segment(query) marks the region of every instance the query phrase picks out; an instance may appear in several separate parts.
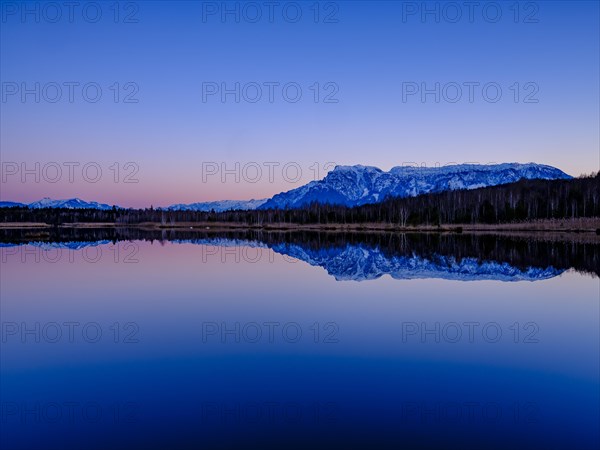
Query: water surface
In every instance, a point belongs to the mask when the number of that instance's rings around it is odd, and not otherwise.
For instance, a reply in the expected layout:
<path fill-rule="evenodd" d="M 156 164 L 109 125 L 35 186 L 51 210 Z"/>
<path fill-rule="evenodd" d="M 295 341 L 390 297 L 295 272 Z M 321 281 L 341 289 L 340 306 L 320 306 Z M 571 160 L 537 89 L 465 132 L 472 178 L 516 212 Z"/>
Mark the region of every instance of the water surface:
<path fill-rule="evenodd" d="M 520 236 L 351 234 L 321 233 L 236 233 L 92 230 L 72 230 L 56 235 L 27 236 L 25 231 L 4 232 L 2 245 L 1 298 L 2 344 L 1 361 L 2 448 L 18 449 L 123 448 L 478 448 L 597 448 L 599 441 L 599 243 L 592 237 L 565 238 Z"/>

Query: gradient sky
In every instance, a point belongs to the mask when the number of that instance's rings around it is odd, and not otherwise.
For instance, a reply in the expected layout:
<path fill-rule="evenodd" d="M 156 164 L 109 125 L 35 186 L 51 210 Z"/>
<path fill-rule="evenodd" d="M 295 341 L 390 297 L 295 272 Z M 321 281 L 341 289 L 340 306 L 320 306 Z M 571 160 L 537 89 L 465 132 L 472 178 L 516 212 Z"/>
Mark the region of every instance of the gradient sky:
<path fill-rule="evenodd" d="M 599 2 L 521 2 L 516 22 L 513 2 L 500 2 L 502 17 L 493 24 L 494 10 L 475 9 L 472 22 L 465 6 L 457 23 L 451 23 L 456 10 L 443 2 L 321 2 L 316 24 L 314 2 L 299 2 L 302 17 L 293 24 L 293 7 L 285 20 L 280 2 L 270 23 L 268 6 L 258 2 L 263 17 L 251 24 L 256 10 L 241 1 L 239 24 L 234 16 L 202 15 L 214 5 L 220 9 L 222 2 L 149 2 L 121 3 L 116 24 L 111 2 L 102 3 L 102 16 L 96 24 L 85 19 L 80 6 L 70 23 L 66 6 L 56 24 L 51 22 L 57 12 L 43 2 L 24 2 L 29 9 L 40 8 L 39 24 L 33 14 L 22 16 L 23 2 L 3 2 L 0 37 L 2 94 L 11 86 L 50 86 L 38 104 L 32 96 L 4 95 L 1 104 L 1 158 L 4 165 L 0 199 L 28 202 L 47 196 L 58 198 L 76 197 L 133 207 L 225 199 L 263 198 L 324 176 L 329 163 L 374 165 L 384 169 L 410 162 L 431 166 L 456 162 L 535 162 L 553 165 L 572 175 L 597 171 L 600 165 L 599 138 Z M 203 101 L 202 86 L 206 83 L 299 83 L 303 96 L 296 104 L 286 101 L 277 87 L 271 104 L 266 87 L 259 102 L 234 101 L 231 94 L 223 103 L 217 94 Z M 466 87 L 457 103 L 414 95 L 403 101 L 402 85 L 408 82 L 433 88 L 435 83 L 498 83 L 503 97 L 495 104 L 484 99 L 479 86 L 470 104 Z M 35 164 L 78 162 L 73 184 L 69 182 L 66 167 L 56 183 L 47 182 L 55 173 L 50 171 L 38 181 L 6 173 L 6 163 L 26 164 L 35 170 Z M 103 96 L 96 104 L 84 101 L 80 86 L 74 89 L 74 101 L 69 103 L 67 87 L 56 104 L 46 100 L 55 93 L 48 83 L 99 83 Z M 264 169 L 255 183 L 252 167 L 235 182 L 234 175 L 202 177 L 204 162 L 225 163 L 231 169 L 254 161 Z M 80 168 L 91 161 L 104 171 L 98 182 L 85 181 Z M 433 15 L 402 15 L 414 7 L 440 8 L 439 24 Z M 128 81 L 138 86 L 137 103 L 123 103 Z M 136 164 L 138 183 L 123 183 L 128 161 Z M 337 103 L 325 103 L 326 83 L 335 83 Z M 284 178 L 282 166 L 289 163 L 303 171 L 298 181 L 293 166 Z M 522 101 L 533 90 L 525 85 L 539 88 L 533 104 Z M 115 103 L 110 86 L 119 83 L 120 100 Z M 280 163 L 269 180 L 266 163 Z M 314 101 L 313 83 L 321 86 L 319 102 Z M 520 101 L 514 102 L 514 83 L 519 83 Z M 122 23 L 129 12 L 138 23 Z M 114 162 L 122 168 L 115 183 Z M 337 23 L 322 23 L 328 14 Z M 232 10 L 239 2 L 223 2 Z"/>

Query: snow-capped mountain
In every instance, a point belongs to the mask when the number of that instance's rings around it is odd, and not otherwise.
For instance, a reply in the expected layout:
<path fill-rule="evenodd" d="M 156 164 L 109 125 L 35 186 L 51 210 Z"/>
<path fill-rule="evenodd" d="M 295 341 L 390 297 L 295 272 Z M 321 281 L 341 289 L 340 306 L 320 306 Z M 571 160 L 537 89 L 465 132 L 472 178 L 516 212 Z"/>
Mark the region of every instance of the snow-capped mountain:
<path fill-rule="evenodd" d="M 387 172 L 375 167 L 358 165 L 354 166 L 336 166 L 324 179 L 311 182 L 301 187 L 275 195 L 258 209 L 281 208 L 294 208 L 303 206 L 312 202 L 327 203 L 354 206 L 383 201 L 387 196 L 406 197 L 459 189 L 473 189 L 515 182 L 524 179 L 567 179 L 572 177 L 554 167 L 532 163 L 524 164 L 512 163 L 488 165 L 465 164 L 431 168 L 398 166 Z"/>
<path fill-rule="evenodd" d="M 269 199 L 229 200 L 172 205 L 159 209 L 179 211 L 214 211 L 266 209 L 273 208 L 296 208 L 315 202 L 355 206 L 383 201 L 387 196 L 404 197 L 461 189 L 473 189 L 510 183 L 525 179 L 568 179 L 572 177 L 558 169 L 550 166 L 532 163 L 506 163 L 491 165 L 465 164 L 431 168 L 398 166 L 386 172 L 376 167 L 358 165 L 352 166 L 337 166 L 321 180 L 314 181 L 295 189 L 278 194 Z M 54 200 L 47 197 L 27 205 L 15 202 L 0 202 L 0 207 L 25 206 L 32 208 L 65 208 L 74 209 L 91 208 L 104 210 L 112 209 L 112 205 L 84 201 L 78 198 Z"/>
<path fill-rule="evenodd" d="M 22 207 L 24 207 L 28 205 L 18 202 L 4 201 L 0 201 L 0 208 Z"/>
<path fill-rule="evenodd" d="M 256 209 L 269 200 L 270 199 L 259 199 L 257 200 L 253 199 L 251 200 L 230 200 L 207 202 L 201 202 L 189 204 L 175 204 L 162 209 L 178 211 L 211 211 L 220 212 L 230 210 L 251 210 Z"/>
<path fill-rule="evenodd" d="M 59 200 L 55 200 L 45 197 L 42 199 L 31 203 L 27 205 L 30 208 L 56 208 L 79 209 L 85 209 L 92 208 L 90 209 L 108 210 L 112 209 L 112 205 L 95 202 L 96 201 L 89 202 L 76 198 Z"/>

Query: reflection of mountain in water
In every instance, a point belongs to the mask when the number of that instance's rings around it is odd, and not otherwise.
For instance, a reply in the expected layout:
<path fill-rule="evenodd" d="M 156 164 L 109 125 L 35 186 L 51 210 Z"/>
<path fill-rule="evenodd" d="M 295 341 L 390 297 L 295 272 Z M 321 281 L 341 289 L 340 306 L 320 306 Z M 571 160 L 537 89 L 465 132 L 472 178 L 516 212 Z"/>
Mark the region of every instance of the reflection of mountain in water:
<path fill-rule="evenodd" d="M 473 257 L 458 259 L 453 256 L 447 256 L 436 254 L 426 258 L 415 254 L 408 256 L 386 256 L 377 248 L 371 248 L 349 245 L 343 249 L 308 251 L 300 246 L 285 244 L 273 247 L 275 251 L 294 257 L 313 265 L 322 267 L 337 280 L 351 280 L 360 281 L 376 279 L 387 274 L 396 279 L 411 279 L 438 278 L 467 281 L 480 280 L 518 281 L 527 280 L 532 281 L 551 278 L 562 273 L 565 269 L 556 269 L 550 266 L 545 268 L 528 267 L 522 270 L 505 262 L 487 261 L 481 261 Z"/>
<path fill-rule="evenodd" d="M 1 245 L 36 245 L 47 249 L 59 247 L 73 249 L 125 240 L 154 240 L 217 246 L 247 246 L 269 248 L 276 252 L 323 268 L 337 280 L 372 280 L 387 274 L 396 279 L 439 278 L 457 280 L 471 280 L 532 281 L 552 278 L 571 268 L 581 272 L 600 276 L 600 238 L 593 236 L 554 237 L 541 235 L 510 236 L 504 235 L 452 234 L 349 233 L 257 231 L 253 230 L 216 232 L 196 229 L 192 230 L 94 229 L 71 229 L 48 229 L 45 236 L 29 237 L 26 230 L 3 230 L 0 234 Z"/>
<path fill-rule="evenodd" d="M 267 245 L 263 242 L 252 240 L 217 238 L 173 240 L 174 243 L 204 245 L 227 247 L 240 247 L 244 246 L 264 248 L 270 248 L 276 252 L 324 269 L 338 281 L 358 281 L 373 280 L 387 274 L 396 279 L 416 279 L 437 278 L 466 281 L 481 280 L 516 281 L 533 281 L 551 278 L 561 274 L 565 269 L 529 267 L 521 269 L 504 262 L 482 261 L 477 258 L 469 257 L 458 259 L 453 256 L 434 254 L 426 258 L 415 254 L 404 256 L 386 256 L 379 248 L 360 245 L 347 245 L 343 247 L 334 247 L 313 249 L 297 244 L 284 243 Z"/>
<path fill-rule="evenodd" d="M 84 248 L 90 247 L 94 247 L 102 245 L 110 244 L 112 242 L 109 240 L 100 240 L 96 241 L 73 241 L 55 242 L 35 241 L 27 242 L 19 244 L 9 243 L 0 243 L 0 247 L 12 247 L 16 245 L 27 245 L 39 248 L 43 250 L 65 249 L 68 250 L 80 250 Z"/>

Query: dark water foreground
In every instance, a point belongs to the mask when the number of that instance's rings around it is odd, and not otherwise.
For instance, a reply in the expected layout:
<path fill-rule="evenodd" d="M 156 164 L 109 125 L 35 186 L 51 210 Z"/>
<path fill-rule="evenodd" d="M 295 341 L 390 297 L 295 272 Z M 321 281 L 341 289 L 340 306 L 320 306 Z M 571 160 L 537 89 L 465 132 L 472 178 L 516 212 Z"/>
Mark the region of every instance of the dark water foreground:
<path fill-rule="evenodd" d="M 360 233 L 172 231 L 104 228 L 91 229 L 1 230 L 0 313 L 0 449 L 176 449 L 251 448 L 538 449 L 596 449 L 600 443 L 599 243 L 595 236 Z"/>

